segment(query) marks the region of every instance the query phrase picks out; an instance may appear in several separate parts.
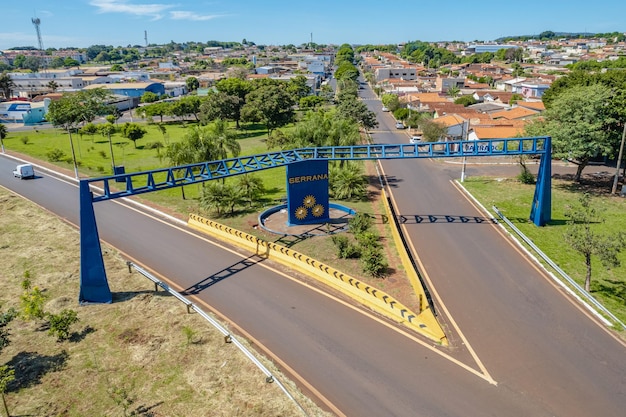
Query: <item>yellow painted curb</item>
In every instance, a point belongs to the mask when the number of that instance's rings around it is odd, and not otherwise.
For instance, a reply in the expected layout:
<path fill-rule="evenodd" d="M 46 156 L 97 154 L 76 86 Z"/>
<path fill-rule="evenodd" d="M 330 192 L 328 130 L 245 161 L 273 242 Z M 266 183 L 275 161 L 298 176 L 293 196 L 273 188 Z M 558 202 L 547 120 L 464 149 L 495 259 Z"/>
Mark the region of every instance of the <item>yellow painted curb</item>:
<path fill-rule="evenodd" d="M 420 312 L 417 319 L 428 326 L 431 331 L 437 335 L 438 341 L 447 346 L 448 344 L 447 338 L 428 303 L 425 291 L 419 278 L 416 270 L 409 256 L 396 224 L 393 214 L 389 205 L 389 200 L 384 189 L 382 191 L 385 211 L 390 223 L 393 238 L 403 266 L 414 290 L 419 299 L 420 307 Z"/>
<path fill-rule="evenodd" d="M 434 316 L 427 313 L 431 309 L 425 310 L 418 316 L 389 295 L 356 279 L 301 253 L 277 244 L 265 241 L 254 236 L 221 224 L 194 214 L 190 214 L 188 223 L 190 227 L 215 237 L 235 244 L 260 256 L 277 261 L 306 274 L 343 293 L 383 315 L 416 331 L 434 341 L 447 345 L 447 340 Z"/>

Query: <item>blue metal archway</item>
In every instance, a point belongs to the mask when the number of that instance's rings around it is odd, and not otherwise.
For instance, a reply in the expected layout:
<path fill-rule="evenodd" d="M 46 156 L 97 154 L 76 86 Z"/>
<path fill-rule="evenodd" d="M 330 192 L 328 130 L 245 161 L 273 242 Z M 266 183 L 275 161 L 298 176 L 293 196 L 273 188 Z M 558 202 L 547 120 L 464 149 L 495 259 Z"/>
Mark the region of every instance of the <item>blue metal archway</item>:
<path fill-rule="evenodd" d="M 538 226 L 542 226 L 551 220 L 551 137 L 531 137 L 523 138 L 408 144 L 363 145 L 296 149 L 222 160 L 205 162 L 161 169 L 80 180 L 80 222 L 81 280 L 79 302 L 84 303 L 108 303 L 112 301 L 103 261 L 93 206 L 94 202 L 126 197 L 283 166 L 298 165 L 291 177 L 288 169 L 286 184 L 303 182 L 310 188 L 314 181 L 328 179 L 327 162 L 339 160 L 359 160 L 460 157 L 477 156 L 541 155 L 540 164 L 530 218 Z M 329 195 L 316 195 L 312 192 L 303 194 L 298 190 L 288 193 L 288 207 L 294 207 L 294 216 L 289 222 L 311 222 L 313 218 L 304 214 L 309 208 L 311 213 L 327 211 Z M 93 194 L 90 185 L 102 187 L 101 194 Z"/>

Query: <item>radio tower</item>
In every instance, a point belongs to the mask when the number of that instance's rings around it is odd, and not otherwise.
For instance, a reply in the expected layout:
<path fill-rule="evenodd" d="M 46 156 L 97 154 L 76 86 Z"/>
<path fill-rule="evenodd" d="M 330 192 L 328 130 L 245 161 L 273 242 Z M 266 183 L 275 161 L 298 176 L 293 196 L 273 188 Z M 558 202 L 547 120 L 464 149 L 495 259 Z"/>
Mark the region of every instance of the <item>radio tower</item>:
<path fill-rule="evenodd" d="M 146 48 L 148 45 L 148 41 L 147 32 L 148 31 L 144 30 L 144 37 Z"/>
<path fill-rule="evenodd" d="M 38 38 L 39 50 L 44 51 L 43 44 L 40 29 L 40 19 L 37 17 L 34 18 L 31 19 L 31 20 L 36 29 L 37 37 Z"/>

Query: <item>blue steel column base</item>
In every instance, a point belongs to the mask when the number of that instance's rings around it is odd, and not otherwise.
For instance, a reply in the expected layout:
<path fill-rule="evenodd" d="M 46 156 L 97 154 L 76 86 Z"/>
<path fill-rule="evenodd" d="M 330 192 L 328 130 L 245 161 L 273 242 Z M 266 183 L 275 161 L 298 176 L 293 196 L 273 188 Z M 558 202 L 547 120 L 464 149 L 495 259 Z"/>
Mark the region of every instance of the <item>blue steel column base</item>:
<path fill-rule="evenodd" d="M 531 210 L 530 219 L 537 226 L 543 226 L 551 221 L 551 138 L 546 136 L 544 146 L 544 152 L 541 156 L 535 191 Z"/>
<path fill-rule="evenodd" d="M 80 304 L 99 303 L 112 303 L 112 294 L 109 287 L 106 275 L 95 217 L 91 192 L 89 188 L 89 182 L 85 180 L 81 180 L 79 189 L 80 195 L 80 289 L 79 300 Z"/>

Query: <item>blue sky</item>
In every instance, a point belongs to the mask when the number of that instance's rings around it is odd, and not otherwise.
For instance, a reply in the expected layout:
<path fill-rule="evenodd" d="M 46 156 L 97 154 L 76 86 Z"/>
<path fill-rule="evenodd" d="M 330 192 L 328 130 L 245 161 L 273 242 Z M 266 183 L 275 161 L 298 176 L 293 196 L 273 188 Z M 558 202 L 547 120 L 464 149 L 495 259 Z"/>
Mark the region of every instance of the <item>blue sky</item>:
<path fill-rule="evenodd" d="M 320 0 L 314 1 L 282 0 L 53 0 L 3 0 L 1 5 L 0 50 L 18 46 L 38 46 L 36 31 L 30 19 L 39 18 L 44 48 L 85 47 L 96 44 L 118 46 L 145 45 L 144 30 L 150 43 L 223 41 L 241 41 L 245 38 L 258 44 L 300 44 L 308 42 L 312 36 L 315 43 L 389 44 L 415 40 L 429 41 L 448 40 L 492 40 L 502 36 L 536 34 L 548 30 L 559 32 L 601 32 L 626 31 L 626 2 L 622 0 L 605 0 L 598 3 L 580 0 L 528 0 L 519 2 L 501 1 L 485 2 L 417 0 L 390 2 L 382 0 Z"/>

